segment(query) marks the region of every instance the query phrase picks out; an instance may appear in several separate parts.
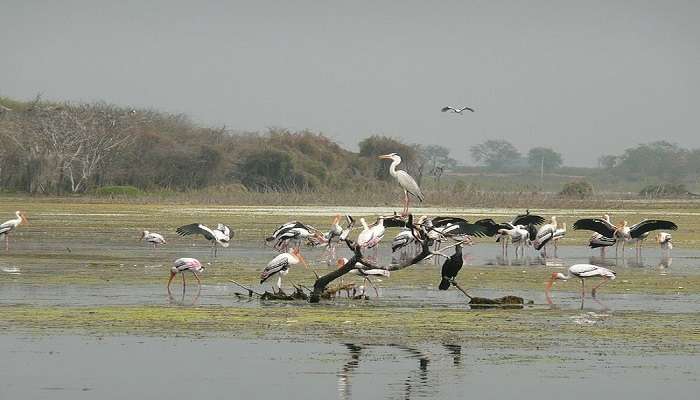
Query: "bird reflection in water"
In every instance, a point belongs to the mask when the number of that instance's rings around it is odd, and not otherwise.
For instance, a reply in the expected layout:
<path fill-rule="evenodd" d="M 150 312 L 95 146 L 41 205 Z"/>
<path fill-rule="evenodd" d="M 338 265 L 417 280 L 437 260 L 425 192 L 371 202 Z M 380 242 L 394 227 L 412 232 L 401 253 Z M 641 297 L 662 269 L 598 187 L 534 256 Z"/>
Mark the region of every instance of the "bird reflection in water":
<path fill-rule="evenodd" d="M 452 344 L 443 344 L 443 347 L 452 355 L 453 359 L 453 365 L 456 367 L 461 366 L 462 362 L 462 348 L 460 345 Z"/>
<path fill-rule="evenodd" d="M 546 301 L 549 306 L 550 310 L 556 310 L 560 309 L 559 305 L 553 302 L 550 291 L 545 291 L 545 295 Z M 596 303 L 600 307 L 600 311 L 609 311 L 610 309 L 606 304 L 601 301 L 596 297 L 590 297 L 591 300 Z M 580 310 L 584 309 L 585 302 L 585 298 L 581 297 Z"/>
<path fill-rule="evenodd" d="M 428 366 L 430 361 L 427 355 L 418 349 L 403 345 L 391 345 L 391 346 L 402 350 L 408 353 L 411 358 L 418 359 L 418 370 L 413 370 L 404 381 L 403 386 L 405 399 L 410 399 L 414 393 L 415 393 L 418 398 L 425 398 L 430 397 L 430 389 L 435 390 L 435 388 L 429 385 Z"/>
<path fill-rule="evenodd" d="M 344 400 L 352 398 L 351 393 L 351 384 L 350 379 L 353 371 L 358 368 L 359 364 L 360 354 L 363 348 L 362 346 L 357 345 L 350 343 L 346 343 L 345 346 L 348 350 L 350 354 L 350 360 L 345 363 L 338 374 L 338 388 L 339 398 Z"/>
<path fill-rule="evenodd" d="M 186 299 L 186 294 L 184 290 L 183 291 L 181 297 L 177 298 L 170 292 L 168 292 L 168 303 L 171 305 L 185 306 L 190 307 L 196 305 L 199 299 L 201 292 L 201 286 L 200 286 L 192 299 Z"/>
<path fill-rule="evenodd" d="M 397 349 L 404 353 L 407 353 L 409 358 L 418 360 L 417 368 L 411 370 L 406 378 L 402 381 L 401 386 L 402 397 L 406 399 L 415 398 L 429 398 L 434 396 L 438 386 L 431 384 L 428 368 L 430 364 L 430 356 L 417 348 L 409 346 L 396 344 L 382 345 L 369 345 L 365 344 L 359 345 L 347 343 L 343 346 L 345 346 L 349 353 L 350 358 L 342 367 L 338 373 L 338 393 L 340 399 L 348 399 L 352 398 L 352 392 L 351 390 L 353 373 L 358 369 L 361 355 L 366 354 L 365 350 L 371 346 L 376 350 L 381 347 Z M 444 344 L 443 346 L 452 357 L 454 367 L 460 367 L 462 364 L 462 349 L 460 345 L 454 344 Z M 376 355 L 377 351 L 372 351 L 371 354 Z"/>
<path fill-rule="evenodd" d="M 657 266 L 658 269 L 663 270 L 671 267 L 673 260 L 673 258 L 671 257 L 663 257 L 659 262 L 659 263 Z"/>

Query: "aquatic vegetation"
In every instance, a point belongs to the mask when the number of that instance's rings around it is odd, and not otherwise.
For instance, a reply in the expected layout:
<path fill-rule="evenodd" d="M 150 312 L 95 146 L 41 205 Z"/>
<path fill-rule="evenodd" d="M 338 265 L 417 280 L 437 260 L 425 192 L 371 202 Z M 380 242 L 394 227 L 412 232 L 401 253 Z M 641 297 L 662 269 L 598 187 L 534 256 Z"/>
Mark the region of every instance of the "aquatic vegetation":
<path fill-rule="evenodd" d="M 45 333 L 76 331 L 92 334 L 193 335 L 305 338 L 310 336 L 330 341 L 346 339 L 390 342 L 397 338 L 415 342 L 474 341 L 487 348 L 539 348 L 556 345 L 576 346 L 576 338 L 583 334 L 608 343 L 617 351 L 698 352 L 697 312 L 597 311 L 595 318 L 580 311 L 549 309 L 541 304 L 527 304 L 528 300 L 541 301 L 541 297 L 527 298 L 542 293 L 548 275 L 565 265 L 465 265 L 458 278 L 460 285 L 476 295 L 496 297 L 512 294 L 525 299 L 517 310 L 469 310 L 468 301 L 446 304 L 420 298 L 435 294 L 439 267 L 430 261 L 392 273 L 391 278 L 378 282 L 379 288 L 395 294 L 391 299 L 348 300 L 342 296 L 313 305 L 303 300 L 284 301 L 247 299 L 247 293 L 228 282 L 232 279 L 258 289 L 257 276 L 273 250 L 265 248 L 262 239 L 283 221 L 298 218 L 324 229 L 337 212 L 371 216 L 392 211 L 388 208 L 283 207 L 144 205 L 33 200 L 29 203 L 4 197 L 0 202 L 0 212 L 10 212 L 22 206 L 33 217 L 31 223 L 16 233 L 17 249 L 0 255 L 0 288 L 23 288 L 98 292 L 107 288 L 123 288 L 124 292 L 163 293 L 163 298 L 148 299 L 166 305 L 165 286 L 170 263 L 184 251 L 208 253 L 209 248 L 203 240 L 175 237 L 174 227 L 197 221 L 204 223 L 227 222 L 237 232 L 231 247 L 217 261 L 205 266 L 203 296 L 210 302 L 196 306 L 103 304 L 72 306 L 70 297 L 60 304 L 21 304 L 0 304 L 0 330 Z M 617 279 L 606 286 L 605 294 L 671 295 L 680 302 L 700 294 L 700 275 L 683 268 L 617 268 Z M 700 210 L 685 208 L 652 209 L 639 207 L 616 214 L 634 220 L 662 215 L 679 223 L 680 230 L 673 235 L 677 247 L 700 249 L 697 228 L 700 224 Z M 472 220 L 481 217 L 507 217 L 523 210 L 438 208 L 416 210 L 420 213 L 460 215 Z M 311 287 L 315 279 L 314 270 L 322 275 L 336 267 L 314 260 L 311 269 L 292 268 L 286 279 L 300 286 Z M 164 232 L 169 244 L 156 250 L 139 246 L 138 235 L 145 228 Z M 556 215 L 562 219 L 601 215 L 604 210 L 531 210 L 546 215 Z M 578 284 L 556 285 L 555 299 L 578 291 Z M 589 234 L 574 231 L 563 242 L 583 246 Z M 404 293 L 415 292 L 410 299 Z M 622 345 L 632 343 L 632 350 Z"/>

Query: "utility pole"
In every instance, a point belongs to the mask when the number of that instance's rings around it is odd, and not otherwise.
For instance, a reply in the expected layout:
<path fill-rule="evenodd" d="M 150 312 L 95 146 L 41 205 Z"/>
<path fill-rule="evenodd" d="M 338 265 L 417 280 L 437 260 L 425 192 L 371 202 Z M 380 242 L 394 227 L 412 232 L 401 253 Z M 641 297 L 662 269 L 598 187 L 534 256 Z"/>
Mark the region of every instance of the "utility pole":
<path fill-rule="evenodd" d="M 543 184 L 544 178 L 543 180 L 544 172 L 544 155 L 543 153 L 541 160 L 541 172 L 540 176 L 541 180 L 541 187 L 543 191 L 544 189 L 544 182 Z"/>

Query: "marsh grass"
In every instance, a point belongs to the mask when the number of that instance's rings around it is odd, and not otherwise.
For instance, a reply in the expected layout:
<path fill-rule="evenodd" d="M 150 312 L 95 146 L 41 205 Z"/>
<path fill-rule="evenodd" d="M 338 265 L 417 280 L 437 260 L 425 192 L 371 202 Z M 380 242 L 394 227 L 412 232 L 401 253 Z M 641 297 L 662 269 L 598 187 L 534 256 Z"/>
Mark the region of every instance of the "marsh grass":
<path fill-rule="evenodd" d="M 393 185 L 381 185 L 368 189 L 357 188 L 344 190 L 294 191 L 249 191 L 240 185 L 226 185 L 193 191 L 156 191 L 144 192 L 136 190 L 109 189 L 92 194 L 60 197 L 42 196 L 30 196 L 0 192 L 0 202 L 26 202 L 127 204 L 208 205 L 316 206 L 382 206 L 400 208 L 403 197 L 403 193 Z M 500 191 L 462 190 L 426 190 L 426 200 L 423 204 L 411 199 L 411 205 L 418 207 L 504 208 L 521 209 L 596 209 L 623 210 L 630 207 L 647 209 L 676 208 L 700 208 L 700 199 L 679 199 L 649 200 L 630 193 L 599 193 L 584 199 L 571 198 L 555 193 L 532 191 L 505 192 Z"/>

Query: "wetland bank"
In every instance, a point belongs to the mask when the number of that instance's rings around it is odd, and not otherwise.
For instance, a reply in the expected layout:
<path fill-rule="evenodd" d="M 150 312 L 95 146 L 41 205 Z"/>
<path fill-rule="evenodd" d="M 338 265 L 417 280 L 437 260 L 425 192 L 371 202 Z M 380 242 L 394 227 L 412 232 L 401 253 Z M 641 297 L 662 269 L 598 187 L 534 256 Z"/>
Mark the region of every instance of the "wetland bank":
<path fill-rule="evenodd" d="M 662 215 L 679 223 L 672 259 L 663 258 L 654 243 L 646 244 L 642 259 L 605 260 L 619 275 L 594 299 L 587 297 L 581 309 L 576 282 L 556 285 L 550 305 L 542 292 L 549 273 L 599 255 L 585 247 L 586 233 L 573 232 L 565 238 L 557 256 L 545 264 L 531 252 L 525 260 L 500 257 L 498 246 L 484 238 L 465 248 L 466 260 L 459 282 L 477 296 L 492 297 L 513 294 L 535 302 L 521 310 L 470 310 L 463 295 L 456 290 L 437 292 L 439 266 L 430 261 L 397 272 L 378 283 L 381 297 L 358 302 L 342 298 L 313 305 L 306 302 L 274 302 L 247 298 L 229 279 L 256 287 L 259 273 L 275 252 L 263 244 L 263 237 L 282 222 L 295 218 L 323 228 L 337 212 L 363 216 L 392 212 L 389 208 L 268 207 L 106 204 L 3 199 L 0 203 L 1 215 L 23 209 L 31 220 L 13 235 L 10 251 L 0 253 L 0 345 L 12 365 L 31 365 L 46 371 L 63 362 L 83 366 L 83 379 L 56 372 L 47 374 L 46 382 L 28 382 L 26 367 L 0 369 L 4 381 L 0 393 L 15 396 L 72 398 L 83 393 L 108 397 L 115 384 L 94 368 L 124 381 L 138 374 L 135 388 L 122 388 L 114 393 L 152 393 L 152 381 L 167 379 L 167 372 L 158 372 L 181 357 L 211 373 L 205 379 L 215 393 L 265 393 L 267 397 L 293 392 L 323 399 L 335 392 L 342 398 L 364 394 L 377 397 L 462 397 L 462 393 L 500 393 L 493 376 L 513 375 L 514 387 L 528 387 L 533 398 L 545 392 L 536 382 L 565 387 L 593 395 L 604 393 L 620 379 L 636 383 L 622 386 L 625 393 L 636 393 L 638 398 L 652 398 L 659 393 L 657 386 L 672 379 L 681 397 L 691 398 L 698 383 L 700 339 L 700 247 L 696 241 L 700 208 L 626 209 L 624 217 L 634 220 Z M 192 292 L 168 297 L 164 287 L 172 260 L 186 255 L 210 262 L 209 247 L 200 239 L 175 237 L 174 227 L 196 221 L 205 223 L 228 222 L 237 233 L 234 240 L 204 272 L 202 290 L 196 298 Z M 469 219 L 514 215 L 519 209 L 417 209 L 417 213 L 462 215 Z M 567 221 L 586 215 L 596 216 L 606 210 L 531 210 Z M 137 240 L 142 229 L 164 233 L 169 244 L 155 250 Z M 314 282 L 313 271 L 293 267 L 286 280 L 309 286 Z M 332 269 L 321 260 L 320 250 L 304 250 L 313 269 L 322 274 Z M 251 371 L 293 371 L 269 386 Z M 203 393 L 192 381 L 175 383 L 164 393 Z M 378 257 L 391 259 L 385 245 Z M 113 361 L 107 368 L 100 358 Z"/>

